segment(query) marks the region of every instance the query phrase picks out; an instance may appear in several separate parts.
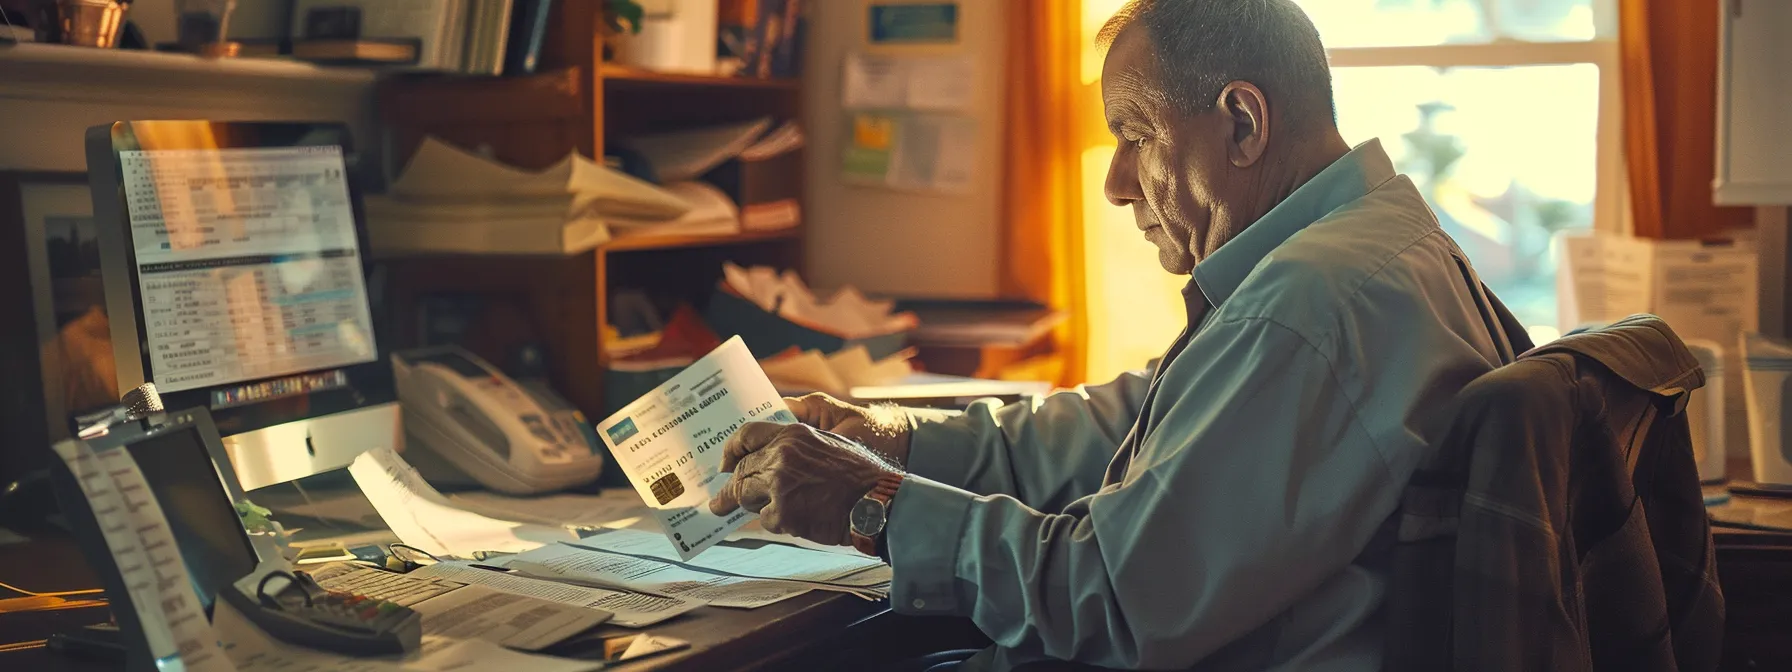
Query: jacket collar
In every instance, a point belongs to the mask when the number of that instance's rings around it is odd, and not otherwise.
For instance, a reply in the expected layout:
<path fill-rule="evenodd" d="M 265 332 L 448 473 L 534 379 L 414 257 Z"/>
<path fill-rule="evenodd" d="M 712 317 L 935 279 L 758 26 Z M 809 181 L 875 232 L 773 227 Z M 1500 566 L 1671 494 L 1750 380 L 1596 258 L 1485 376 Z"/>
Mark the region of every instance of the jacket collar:
<path fill-rule="evenodd" d="M 1252 270 L 1273 250 L 1294 235 L 1338 208 L 1363 197 L 1395 176 L 1394 167 L 1377 139 L 1362 143 L 1299 187 L 1262 217 L 1195 266 L 1191 282 L 1198 286 L 1212 307 L 1219 307 L 1234 293 Z"/>
<path fill-rule="evenodd" d="M 1557 352 L 1575 353 L 1593 359 L 1632 386 L 1676 401 L 1676 411 L 1682 409 L 1690 392 L 1703 386 L 1705 379 L 1697 360 L 1665 322 L 1654 315 L 1641 314 L 1628 317 L 1601 328 L 1564 337 L 1526 353 L 1525 358 Z"/>

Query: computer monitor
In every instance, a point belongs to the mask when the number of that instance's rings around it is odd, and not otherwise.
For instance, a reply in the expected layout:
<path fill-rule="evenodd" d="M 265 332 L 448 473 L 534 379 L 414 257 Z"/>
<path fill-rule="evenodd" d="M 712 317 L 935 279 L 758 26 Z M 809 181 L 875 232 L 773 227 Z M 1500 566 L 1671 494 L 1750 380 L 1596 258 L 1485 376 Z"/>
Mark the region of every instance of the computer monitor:
<path fill-rule="evenodd" d="M 247 489 L 341 467 L 366 448 L 394 445 L 397 424 L 391 368 L 375 331 L 353 152 L 346 127 L 334 124 L 179 121 L 129 121 L 91 128 L 87 137 L 88 169 L 120 390 L 153 381 L 168 408 L 209 408 Z M 391 405 L 388 413 L 367 411 Z"/>

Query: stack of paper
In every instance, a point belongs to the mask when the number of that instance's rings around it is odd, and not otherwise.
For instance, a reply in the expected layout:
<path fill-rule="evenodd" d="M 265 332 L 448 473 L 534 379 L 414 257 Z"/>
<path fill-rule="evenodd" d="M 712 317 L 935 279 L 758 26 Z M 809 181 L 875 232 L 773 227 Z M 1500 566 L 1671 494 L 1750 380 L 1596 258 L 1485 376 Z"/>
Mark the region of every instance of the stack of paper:
<path fill-rule="evenodd" d="M 593 248 L 611 238 L 606 220 L 661 221 L 684 217 L 693 207 L 689 199 L 592 161 L 575 153 L 544 171 L 529 171 L 511 167 L 428 137 L 397 180 L 392 183 L 388 196 L 366 198 L 371 243 L 380 253 L 439 252 L 490 254 L 569 254 Z"/>
<path fill-rule="evenodd" d="M 794 121 L 788 121 L 783 124 L 740 152 L 739 157 L 745 161 L 761 161 L 803 148 L 806 139 L 799 124 Z"/>
<path fill-rule="evenodd" d="M 696 179 L 726 161 L 739 156 L 749 148 L 754 146 L 771 127 L 772 121 L 768 117 L 741 123 L 622 138 L 619 144 L 643 155 L 652 166 L 659 182 L 672 183 Z"/>
<path fill-rule="evenodd" d="M 585 540 L 544 547 L 504 559 L 504 566 L 528 577 L 698 601 L 711 606 L 748 609 L 762 607 L 818 590 L 847 593 L 871 600 L 887 598 L 891 576 L 889 568 L 876 558 L 823 552 L 776 544 L 765 544 L 753 549 L 716 545 L 697 558 L 681 562 L 678 553 L 662 535 L 633 530 L 608 530 Z"/>
<path fill-rule="evenodd" d="M 358 456 L 349 468 L 351 476 L 392 532 L 406 544 L 438 557 L 470 557 L 489 552 L 519 552 L 574 537 L 562 527 L 515 523 L 483 516 L 457 507 L 425 481 L 419 473 L 389 448 L 381 447 Z"/>
<path fill-rule="evenodd" d="M 648 219 L 617 217 L 608 220 L 611 233 L 616 238 L 659 235 L 726 235 L 739 232 L 741 228 L 740 212 L 734 203 L 725 193 L 713 186 L 702 182 L 685 181 L 669 184 L 664 188 L 689 206 L 689 210 L 681 216 L 670 219 Z"/>
<path fill-rule="evenodd" d="M 456 639 L 482 639 L 514 649 L 537 651 L 570 638 L 612 618 L 611 612 L 595 606 L 601 599 L 585 605 L 566 605 L 515 592 L 509 592 L 467 582 L 442 579 L 421 571 L 402 574 L 348 564 L 340 563 L 310 571 L 313 579 L 326 589 L 351 592 L 408 606 L 421 615 L 424 634 Z"/>
<path fill-rule="evenodd" d="M 761 308 L 796 323 L 850 340 L 889 334 L 912 329 L 918 323 L 912 313 L 894 311 L 894 302 L 870 300 L 852 286 L 842 288 L 826 299 L 818 298 L 793 271 L 778 272 L 768 267 L 743 268 L 733 264 L 724 264 L 723 288 L 752 302 Z"/>
<path fill-rule="evenodd" d="M 829 355 L 824 355 L 816 350 L 799 351 L 794 348 L 761 361 L 761 365 L 780 392 L 788 395 L 812 392 L 825 392 L 836 397 L 852 398 L 854 389 L 889 385 L 906 378 L 914 372 L 908 360 L 914 355 L 913 350 L 906 350 L 874 362 L 864 346 L 856 345 Z"/>

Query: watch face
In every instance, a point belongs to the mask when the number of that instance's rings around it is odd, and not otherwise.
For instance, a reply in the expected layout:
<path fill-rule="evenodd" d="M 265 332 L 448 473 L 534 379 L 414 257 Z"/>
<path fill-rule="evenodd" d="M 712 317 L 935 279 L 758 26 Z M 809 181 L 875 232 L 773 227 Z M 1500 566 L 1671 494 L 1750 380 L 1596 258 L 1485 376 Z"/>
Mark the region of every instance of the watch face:
<path fill-rule="evenodd" d="M 851 511 L 849 517 L 852 530 L 857 533 L 864 536 L 874 536 L 882 533 L 886 520 L 886 512 L 883 503 L 869 498 L 864 498 L 856 502 Z"/>

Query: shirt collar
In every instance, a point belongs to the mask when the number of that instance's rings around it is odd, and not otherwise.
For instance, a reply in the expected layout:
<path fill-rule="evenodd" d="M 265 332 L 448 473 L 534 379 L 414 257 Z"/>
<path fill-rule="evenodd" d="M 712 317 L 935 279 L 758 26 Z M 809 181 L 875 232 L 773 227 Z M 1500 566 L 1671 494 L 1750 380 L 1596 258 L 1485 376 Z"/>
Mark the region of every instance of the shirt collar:
<path fill-rule="evenodd" d="M 1191 281 L 1206 297 L 1211 307 L 1218 307 L 1227 300 L 1262 259 L 1293 235 L 1340 207 L 1361 198 L 1395 176 L 1393 165 L 1376 138 L 1359 145 L 1299 187 L 1284 200 L 1197 265 L 1193 271 Z"/>

